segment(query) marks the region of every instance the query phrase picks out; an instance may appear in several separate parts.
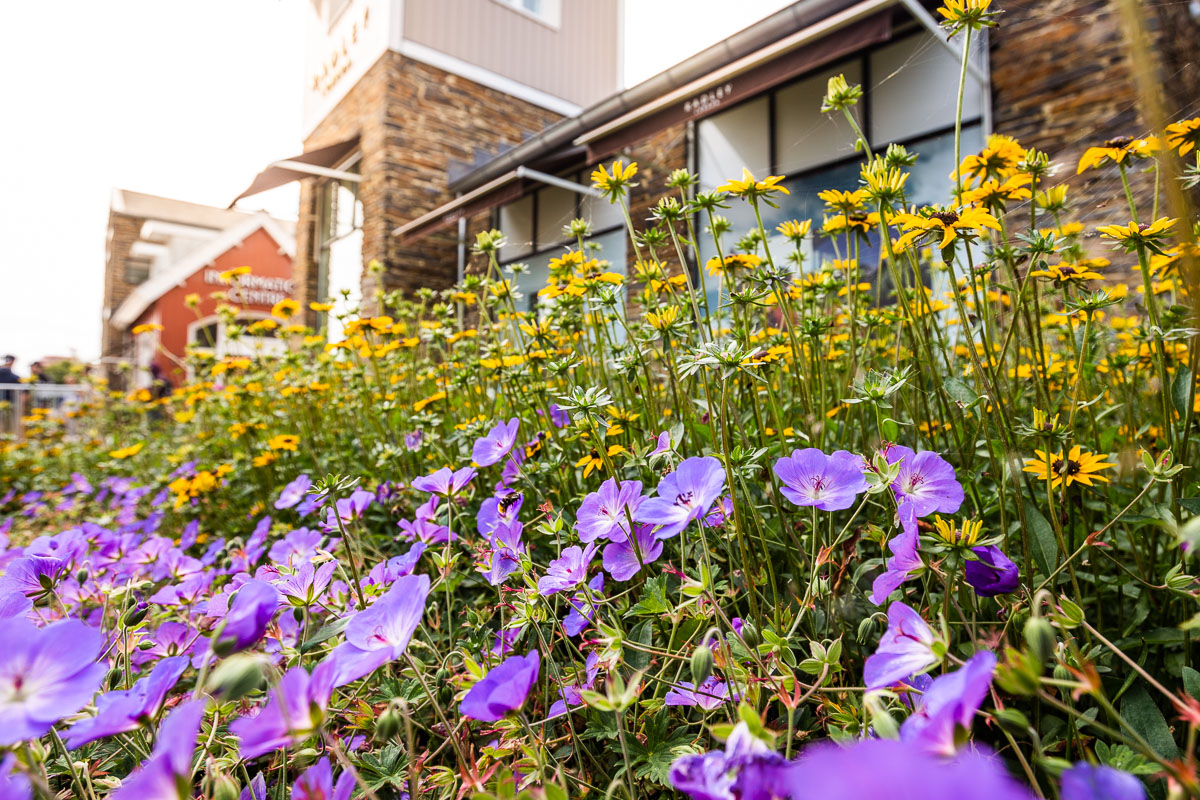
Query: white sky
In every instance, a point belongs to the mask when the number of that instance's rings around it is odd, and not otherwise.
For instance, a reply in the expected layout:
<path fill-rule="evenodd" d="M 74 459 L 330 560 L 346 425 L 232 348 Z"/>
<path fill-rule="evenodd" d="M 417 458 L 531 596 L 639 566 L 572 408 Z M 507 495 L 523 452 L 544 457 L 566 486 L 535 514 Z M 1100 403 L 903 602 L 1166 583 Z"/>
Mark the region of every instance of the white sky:
<path fill-rule="evenodd" d="M 25 376 L 29 362 L 48 355 L 98 356 L 107 215 L 111 189 L 118 187 L 224 207 L 267 162 L 300 151 L 300 104 L 304 68 L 301 0 L 42 0 L 4 5 L 0 36 L 0 296 L 0 351 L 18 355 L 18 372 Z M 632 85 L 787 4 L 787 0 L 626 0 L 626 83 Z M 265 194 L 244 204 L 294 219 L 298 199 L 293 187 Z"/>

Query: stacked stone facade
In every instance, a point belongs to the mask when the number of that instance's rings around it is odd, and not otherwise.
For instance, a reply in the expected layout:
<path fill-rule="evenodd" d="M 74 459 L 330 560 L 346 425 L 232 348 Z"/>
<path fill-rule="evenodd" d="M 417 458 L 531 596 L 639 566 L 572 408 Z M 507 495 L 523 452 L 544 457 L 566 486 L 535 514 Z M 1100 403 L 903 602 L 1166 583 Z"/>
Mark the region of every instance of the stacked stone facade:
<path fill-rule="evenodd" d="M 108 237 L 104 292 L 104 311 L 101 323 L 101 358 L 110 361 L 117 358 L 128 358 L 132 342 L 127 331 L 120 330 L 109 324 L 109 317 L 138 285 L 127 280 L 125 265 L 133 245 L 138 240 L 140 231 L 145 219 L 110 210 L 108 226 Z"/>

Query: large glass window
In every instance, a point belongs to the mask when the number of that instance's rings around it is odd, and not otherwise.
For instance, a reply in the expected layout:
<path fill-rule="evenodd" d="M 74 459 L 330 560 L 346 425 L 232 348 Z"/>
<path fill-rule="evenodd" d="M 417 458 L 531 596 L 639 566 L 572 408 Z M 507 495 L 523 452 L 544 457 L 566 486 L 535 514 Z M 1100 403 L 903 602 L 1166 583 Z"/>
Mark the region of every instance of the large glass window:
<path fill-rule="evenodd" d="M 359 183 L 332 179 L 319 183 L 317 252 L 318 270 L 318 296 L 332 300 L 334 307 L 328 316 L 329 334 L 333 341 L 341 337 L 341 324 L 337 321 L 338 316 L 357 309 L 361 300 L 362 264 L 362 228 L 363 208 L 358 196 Z M 358 162 L 340 169 L 358 174 Z"/>

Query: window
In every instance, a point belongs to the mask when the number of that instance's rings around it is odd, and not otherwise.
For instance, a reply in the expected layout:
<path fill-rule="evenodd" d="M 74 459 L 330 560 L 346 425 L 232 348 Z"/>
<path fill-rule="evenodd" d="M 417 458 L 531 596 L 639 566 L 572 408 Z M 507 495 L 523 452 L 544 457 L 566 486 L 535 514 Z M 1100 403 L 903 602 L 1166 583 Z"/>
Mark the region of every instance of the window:
<path fill-rule="evenodd" d="M 495 0 L 498 2 L 538 21 L 555 28 L 559 27 L 561 23 L 561 0 Z"/>
<path fill-rule="evenodd" d="M 152 261 L 150 258 L 138 256 L 131 256 L 126 259 L 124 265 L 124 278 L 125 282 L 131 285 L 138 285 L 148 280 L 151 271 Z"/>
<path fill-rule="evenodd" d="M 330 299 L 336 305 L 329 315 L 329 336 L 340 339 L 341 329 L 336 317 L 357 308 L 361 299 L 362 263 L 362 229 L 363 207 L 358 195 L 359 186 L 357 182 L 330 179 L 319 184 L 318 195 L 317 259 L 318 269 L 318 297 Z M 356 161 L 353 165 L 340 167 L 345 171 L 358 173 L 361 165 Z"/>

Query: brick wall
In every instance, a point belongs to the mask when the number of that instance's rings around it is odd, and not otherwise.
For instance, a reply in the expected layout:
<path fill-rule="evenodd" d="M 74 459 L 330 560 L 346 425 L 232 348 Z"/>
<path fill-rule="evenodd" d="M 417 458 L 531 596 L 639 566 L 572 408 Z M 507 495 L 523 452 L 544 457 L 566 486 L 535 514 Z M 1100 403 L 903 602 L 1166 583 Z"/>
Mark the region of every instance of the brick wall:
<path fill-rule="evenodd" d="M 555 113 L 389 51 L 381 57 L 304 142 L 306 150 L 360 135 L 362 153 L 360 195 L 363 206 L 363 264 L 377 259 L 386 266 L 382 289 L 410 291 L 425 286 L 440 288 L 452 284 L 456 267 L 455 234 L 446 232 L 401 246 L 391 230 L 453 199 L 446 186 L 452 163 L 472 163 L 481 151 L 494 154 L 512 147 L 559 118 Z M 317 180 L 309 179 L 302 186 L 295 268 L 299 298 L 305 303 L 315 298 L 317 279 L 315 251 Z M 372 277 L 364 275 L 363 296 L 369 301 L 375 288 Z"/>
<path fill-rule="evenodd" d="M 125 280 L 125 263 L 133 243 L 137 241 L 144 219 L 110 211 L 109 222 L 110 239 L 108 245 L 105 273 L 103 307 L 109 315 L 114 312 L 137 286 Z M 102 318 L 101 357 L 128 357 L 130 342 L 127 333 L 111 326 L 106 318 Z"/>

